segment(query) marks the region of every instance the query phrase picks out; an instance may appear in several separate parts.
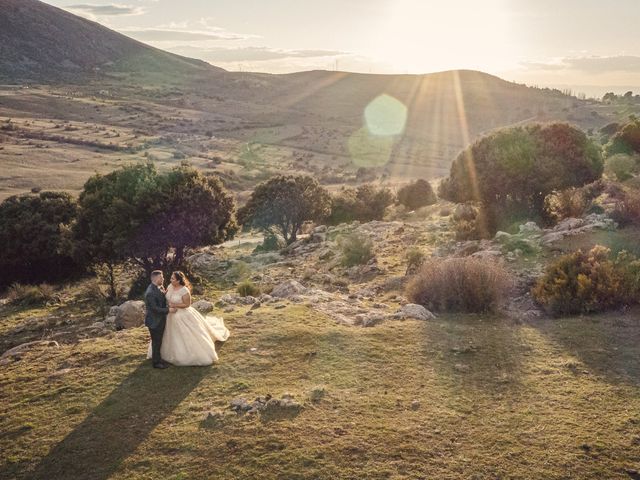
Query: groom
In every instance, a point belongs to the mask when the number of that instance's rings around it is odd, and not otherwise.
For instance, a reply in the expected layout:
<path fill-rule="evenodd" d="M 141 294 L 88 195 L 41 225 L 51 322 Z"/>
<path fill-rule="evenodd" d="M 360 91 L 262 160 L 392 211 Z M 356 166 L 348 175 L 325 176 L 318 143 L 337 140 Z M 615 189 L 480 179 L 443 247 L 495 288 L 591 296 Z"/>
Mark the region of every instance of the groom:
<path fill-rule="evenodd" d="M 163 271 L 156 270 L 151 273 L 151 282 L 144 295 L 146 310 L 145 324 L 149 329 L 151 337 L 152 349 L 152 363 L 154 368 L 164 369 L 168 368 L 168 364 L 162 360 L 160 352 L 166 323 L 167 314 L 176 310 L 168 308 L 165 295 Z"/>

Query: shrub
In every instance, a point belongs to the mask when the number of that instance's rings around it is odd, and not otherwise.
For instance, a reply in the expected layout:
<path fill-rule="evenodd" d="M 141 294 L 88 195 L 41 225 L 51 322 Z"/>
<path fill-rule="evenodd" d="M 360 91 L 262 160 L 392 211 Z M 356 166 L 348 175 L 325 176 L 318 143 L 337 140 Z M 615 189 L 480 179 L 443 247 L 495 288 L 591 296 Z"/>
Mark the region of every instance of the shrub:
<path fill-rule="evenodd" d="M 611 156 L 619 153 L 626 154 L 640 153 L 640 119 L 631 119 L 631 121 L 623 126 L 614 134 L 606 148 L 607 155 Z"/>
<path fill-rule="evenodd" d="M 609 214 L 611 218 L 619 224 L 619 226 L 626 226 L 631 224 L 640 225 L 640 191 L 636 190 L 630 190 L 628 191 L 624 191 L 618 198 L 613 209 Z"/>
<path fill-rule="evenodd" d="M 251 269 L 247 263 L 242 261 L 237 261 L 230 267 L 228 272 L 226 276 L 235 281 L 246 280 L 251 274 Z"/>
<path fill-rule="evenodd" d="M 581 130 L 566 124 L 551 124 L 507 128 L 481 138 L 459 155 L 452 164 L 449 177 L 441 182 L 438 193 L 440 197 L 455 202 L 478 201 L 486 212 L 488 230 L 494 233 L 504 211 L 521 211 L 528 219 L 543 214 L 544 198 L 551 192 L 592 182 L 601 176 L 603 168 L 600 150 Z"/>
<path fill-rule="evenodd" d="M 241 297 L 252 296 L 259 296 L 261 293 L 261 289 L 250 280 L 245 280 L 238 284 L 236 291 Z"/>
<path fill-rule="evenodd" d="M 555 191 L 545 197 L 545 203 L 544 208 L 547 216 L 555 222 L 559 221 L 566 218 L 580 218 L 588 209 L 591 202 L 586 196 L 583 190 L 573 187 L 559 191 Z"/>
<path fill-rule="evenodd" d="M 560 257 L 548 267 L 545 273 L 537 282 L 532 291 L 534 298 L 554 315 L 598 312 L 617 307 L 627 302 L 638 301 L 640 263 L 636 258 L 624 251 L 619 253 L 617 258 L 613 259 L 609 249 L 597 244 L 588 253 L 581 250 Z"/>
<path fill-rule="evenodd" d="M 0 204 L 0 242 L 3 250 L 0 256 L 0 268 L 3 274 L 0 284 L 5 286 L 12 282 L 25 282 L 34 283 L 46 280 L 50 281 L 67 279 L 80 271 L 80 266 L 72 260 L 67 244 L 67 231 L 77 215 L 77 206 L 75 201 L 70 195 L 60 192 L 42 192 L 36 195 L 30 194 L 9 197 Z"/>
<path fill-rule="evenodd" d="M 424 206 L 430 205 L 436 203 L 437 199 L 434 191 L 429 182 L 423 179 L 419 179 L 414 182 L 404 186 L 398 191 L 397 196 L 398 202 L 410 210 L 414 210 Z"/>
<path fill-rule="evenodd" d="M 21 305 L 40 305 L 52 300 L 55 298 L 55 290 L 51 285 L 44 283 L 38 286 L 32 285 L 25 285 L 18 283 L 12 283 L 8 289 L 7 296 L 9 302 Z"/>
<path fill-rule="evenodd" d="M 426 259 L 426 255 L 422 250 L 417 247 L 413 247 L 408 250 L 406 254 L 407 269 L 405 275 L 408 275 L 413 273 L 419 269 Z"/>
<path fill-rule="evenodd" d="M 342 252 L 342 264 L 347 267 L 365 264 L 374 257 L 373 250 L 373 243 L 370 238 L 365 235 L 354 233 L 338 238 L 338 245 Z"/>
<path fill-rule="evenodd" d="M 344 188 L 337 194 L 332 197 L 332 205 L 328 223 L 333 225 L 355 221 L 365 222 L 382 219 L 386 210 L 394 201 L 393 193 L 388 188 L 382 187 L 376 187 L 370 184 L 362 185 L 355 189 L 351 188 Z"/>
<path fill-rule="evenodd" d="M 623 182 L 633 177 L 636 172 L 637 174 L 639 161 L 637 156 L 635 156 L 624 154 L 616 154 L 606 159 L 605 164 L 605 173 L 617 180 Z"/>
<path fill-rule="evenodd" d="M 263 242 L 255 248 L 254 252 L 267 252 L 278 251 L 286 246 L 284 239 L 280 236 L 276 234 L 272 233 L 268 233 L 264 238 Z"/>
<path fill-rule="evenodd" d="M 305 222 L 322 220 L 329 215 L 331 206 L 331 198 L 329 194 L 316 180 L 309 176 L 299 175 L 301 176 L 278 176 L 258 185 L 251 195 L 246 205 L 239 210 L 238 217 L 241 223 L 248 227 L 254 227 L 268 232 L 275 227 L 289 245 L 297 239 L 297 233 Z"/>
<path fill-rule="evenodd" d="M 414 302 L 436 311 L 485 313 L 495 311 L 500 304 L 511 284 L 511 278 L 505 269 L 499 264 L 491 261 L 469 257 L 428 260 L 409 282 L 406 289 L 407 297 Z"/>

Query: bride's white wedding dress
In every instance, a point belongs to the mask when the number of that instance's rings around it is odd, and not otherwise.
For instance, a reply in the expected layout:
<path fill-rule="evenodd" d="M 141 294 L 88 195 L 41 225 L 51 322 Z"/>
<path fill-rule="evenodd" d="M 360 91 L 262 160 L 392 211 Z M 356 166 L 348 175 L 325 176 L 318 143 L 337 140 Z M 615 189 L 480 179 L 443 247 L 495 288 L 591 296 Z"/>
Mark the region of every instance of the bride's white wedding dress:
<path fill-rule="evenodd" d="M 214 341 L 226 341 L 230 334 L 224 323 L 222 318 L 211 316 L 204 317 L 193 307 L 178 308 L 176 312 L 168 314 L 161 349 L 161 359 L 177 366 L 201 366 L 210 365 L 219 359 L 214 345 Z M 166 291 L 167 303 L 182 303 L 182 296 L 189 291 L 184 287 L 175 290 L 171 284 Z M 151 358 L 151 345 L 149 345 L 147 358 Z"/>

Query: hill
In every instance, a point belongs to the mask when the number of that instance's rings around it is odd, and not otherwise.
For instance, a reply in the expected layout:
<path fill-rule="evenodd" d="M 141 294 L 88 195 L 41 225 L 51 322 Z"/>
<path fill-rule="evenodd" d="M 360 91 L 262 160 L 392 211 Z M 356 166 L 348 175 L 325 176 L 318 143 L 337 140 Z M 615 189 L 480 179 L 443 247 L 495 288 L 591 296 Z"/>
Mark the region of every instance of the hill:
<path fill-rule="evenodd" d="M 103 26 L 37 0 L 0 0 L 0 79 L 11 80 L 39 80 L 47 82 L 78 79 L 78 75 L 94 75 L 102 72 L 157 72 L 190 74 L 222 71 L 204 62 L 175 55 L 149 46 L 113 31 Z"/>
<path fill-rule="evenodd" d="M 557 90 L 530 88 L 478 71 L 458 70 L 419 75 L 383 75 L 325 71 L 312 71 L 281 75 L 226 71 L 198 60 L 184 58 L 143 44 L 96 23 L 35 0 L 0 0 L 0 81 L 11 85 L 0 86 L 0 158 L 8 173 L 0 179 L 0 198 L 37 188 L 78 191 L 88 176 L 97 171 L 108 171 L 124 163 L 153 160 L 163 169 L 185 160 L 224 179 L 237 193 L 245 192 L 267 176 L 284 171 L 312 174 L 334 189 L 348 183 L 378 180 L 394 186 L 414 177 L 433 179 L 446 175 L 451 162 L 458 152 L 480 135 L 496 128 L 525 122 L 570 121 L 585 129 L 596 129 L 612 121 L 623 121 L 629 113 L 614 106 L 567 96 Z"/>

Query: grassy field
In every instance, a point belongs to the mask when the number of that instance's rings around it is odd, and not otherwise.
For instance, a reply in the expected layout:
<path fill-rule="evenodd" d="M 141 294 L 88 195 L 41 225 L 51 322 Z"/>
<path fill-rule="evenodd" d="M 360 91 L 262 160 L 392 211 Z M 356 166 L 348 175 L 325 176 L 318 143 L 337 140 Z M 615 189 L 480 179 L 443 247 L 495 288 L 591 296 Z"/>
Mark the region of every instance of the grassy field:
<path fill-rule="evenodd" d="M 0 447 L 2 451 L 0 478 L 37 479 L 292 479 L 635 478 L 634 469 L 640 469 L 640 312 L 524 323 L 483 316 L 442 316 L 433 321 L 387 322 L 368 329 L 339 326 L 304 305 L 289 305 L 280 311 L 265 306 L 246 316 L 246 306 L 224 317 L 233 335 L 220 352 L 221 362 L 213 367 L 154 370 L 144 358 L 148 334 L 143 327 L 58 347 L 38 347 L 26 353 L 19 361 L 0 367 Z M 288 392 L 305 405 L 299 416 L 279 419 L 231 415 L 216 423 L 201 421 L 209 410 L 225 410 L 232 399 L 270 394 L 279 397 Z M 317 404 L 308 400 L 309 391 L 321 385 L 327 394 Z"/>

